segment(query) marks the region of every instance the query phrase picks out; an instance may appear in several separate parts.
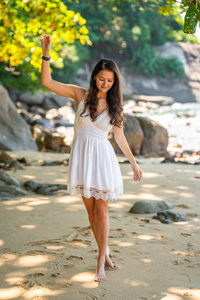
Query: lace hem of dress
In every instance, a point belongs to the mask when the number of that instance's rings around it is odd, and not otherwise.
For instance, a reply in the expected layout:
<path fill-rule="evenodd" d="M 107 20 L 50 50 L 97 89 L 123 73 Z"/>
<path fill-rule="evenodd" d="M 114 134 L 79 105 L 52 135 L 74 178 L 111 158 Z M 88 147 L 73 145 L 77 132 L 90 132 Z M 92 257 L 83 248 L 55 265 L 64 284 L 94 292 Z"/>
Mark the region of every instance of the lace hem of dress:
<path fill-rule="evenodd" d="M 120 195 L 123 194 L 123 188 L 117 188 L 113 190 L 109 190 L 105 191 L 106 190 L 100 190 L 96 188 L 87 188 L 82 186 L 84 185 L 77 185 L 73 186 L 69 184 L 68 186 L 70 194 L 72 195 L 76 194 L 80 194 L 85 197 L 87 198 L 94 197 L 97 201 L 98 199 L 109 200 L 117 200 Z"/>

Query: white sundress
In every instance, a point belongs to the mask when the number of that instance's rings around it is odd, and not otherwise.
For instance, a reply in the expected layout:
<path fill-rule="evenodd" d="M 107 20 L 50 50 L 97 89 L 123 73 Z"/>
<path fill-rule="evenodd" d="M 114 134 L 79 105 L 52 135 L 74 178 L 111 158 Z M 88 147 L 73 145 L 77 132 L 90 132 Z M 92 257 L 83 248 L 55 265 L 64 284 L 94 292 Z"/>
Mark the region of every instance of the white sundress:
<path fill-rule="evenodd" d="M 87 198 L 94 197 L 95 199 L 112 200 L 117 200 L 119 196 L 123 194 L 123 184 L 120 167 L 116 155 L 112 146 L 108 139 L 108 134 L 113 125 L 109 123 L 110 117 L 107 109 L 102 112 L 93 123 L 87 109 L 83 116 L 80 115 L 84 108 L 84 98 L 79 103 L 75 116 L 74 127 L 74 136 L 70 153 L 67 178 L 68 190 L 71 195 L 80 194 Z"/>

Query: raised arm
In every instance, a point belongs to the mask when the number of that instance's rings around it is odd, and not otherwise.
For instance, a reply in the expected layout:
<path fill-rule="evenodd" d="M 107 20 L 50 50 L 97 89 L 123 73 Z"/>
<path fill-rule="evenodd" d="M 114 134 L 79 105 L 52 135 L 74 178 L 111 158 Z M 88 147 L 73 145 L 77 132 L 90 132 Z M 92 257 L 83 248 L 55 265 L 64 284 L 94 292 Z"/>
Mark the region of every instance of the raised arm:
<path fill-rule="evenodd" d="M 78 104 L 83 98 L 85 94 L 86 90 L 85 88 L 72 84 L 68 84 L 62 83 L 52 79 L 50 71 L 50 60 L 47 61 L 42 59 L 41 74 L 41 76 L 40 83 L 47 88 L 52 91 L 59 95 L 71 98 L 75 100 L 77 106 L 79 105 Z M 42 38 L 41 39 L 42 48 L 43 52 L 43 56 L 48 57 L 50 57 L 51 42 L 51 38 L 50 35 L 44 34 Z"/>

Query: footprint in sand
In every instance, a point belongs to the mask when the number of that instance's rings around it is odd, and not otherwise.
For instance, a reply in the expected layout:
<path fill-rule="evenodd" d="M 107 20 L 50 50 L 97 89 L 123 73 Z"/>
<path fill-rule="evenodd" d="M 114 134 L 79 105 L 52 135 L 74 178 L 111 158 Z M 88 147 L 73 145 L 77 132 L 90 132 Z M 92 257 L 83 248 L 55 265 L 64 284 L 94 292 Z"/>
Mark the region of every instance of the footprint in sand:
<path fill-rule="evenodd" d="M 31 288 L 35 286 L 41 286 L 41 283 L 33 279 L 29 278 L 28 279 L 24 279 L 24 280 L 21 286 L 24 288 Z"/>
<path fill-rule="evenodd" d="M 175 205 L 175 207 L 186 208 L 184 209 L 189 209 L 190 207 L 184 204 L 178 204 L 180 205 Z"/>
<path fill-rule="evenodd" d="M 53 273 L 49 276 L 53 277 L 57 277 L 62 273 Z"/>
<path fill-rule="evenodd" d="M 52 261 L 48 262 L 48 268 L 55 270 L 57 270 L 64 269 L 64 268 L 63 264 L 60 263 L 55 261 Z"/>
<path fill-rule="evenodd" d="M 82 261 L 85 259 L 83 257 L 79 256 L 72 255 L 66 258 L 66 259 L 70 261 L 73 260 L 77 260 Z"/>
<path fill-rule="evenodd" d="M 54 255 L 55 256 L 56 255 L 57 257 L 58 254 L 54 252 L 47 251 L 41 250 L 31 250 L 27 252 L 24 254 L 29 255 L 36 255 L 41 254 L 50 255 Z"/>
<path fill-rule="evenodd" d="M 70 282 L 70 280 L 63 278 L 58 278 L 49 282 L 46 283 L 49 285 L 56 285 L 65 287 L 69 287 L 73 284 Z"/>
<path fill-rule="evenodd" d="M 198 214 L 196 213 L 187 213 L 186 215 L 189 217 L 198 217 Z"/>
<path fill-rule="evenodd" d="M 35 277 L 33 278 L 37 277 L 41 277 L 46 275 L 42 273 L 34 273 L 32 274 L 28 274 L 27 277 Z"/>
<path fill-rule="evenodd" d="M 100 298 L 98 296 L 89 294 L 88 293 L 83 291 L 80 291 L 78 292 L 81 297 L 81 299 L 86 300 L 99 300 Z"/>
<path fill-rule="evenodd" d="M 192 234 L 182 232 L 179 234 L 185 237 L 192 236 Z"/>
<path fill-rule="evenodd" d="M 91 227 L 89 226 L 82 227 L 78 226 L 71 227 L 74 229 L 79 233 L 82 235 L 80 236 L 86 236 L 91 235 Z"/>
<path fill-rule="evenodd" d="M 180 260 L 174 260 L 173 263 L 175 265 L 180 265 L 184 264 L 184 262 Z"/>
<path fill-rule="evenodd" d="M 28 246 L 41 246 L 49 244 L 61 245 L 64 246 L 63 242 L 59 239 L 51 239 L 47 240 L 44 240 L 29 242 L 23 245 Z"/>

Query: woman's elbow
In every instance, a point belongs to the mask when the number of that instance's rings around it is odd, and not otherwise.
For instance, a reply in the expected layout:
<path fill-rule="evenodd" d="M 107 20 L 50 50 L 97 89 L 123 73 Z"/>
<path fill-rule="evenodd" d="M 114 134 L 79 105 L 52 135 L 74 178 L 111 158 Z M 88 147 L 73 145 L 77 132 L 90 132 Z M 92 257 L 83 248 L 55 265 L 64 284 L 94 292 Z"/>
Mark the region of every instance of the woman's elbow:
<path fill-rule="evenodd" d="M 44 80 L 41 79 L 40 82 L 40 84 L 44 86 L 44 87 L 48 87 L 48 82 Z"/>

